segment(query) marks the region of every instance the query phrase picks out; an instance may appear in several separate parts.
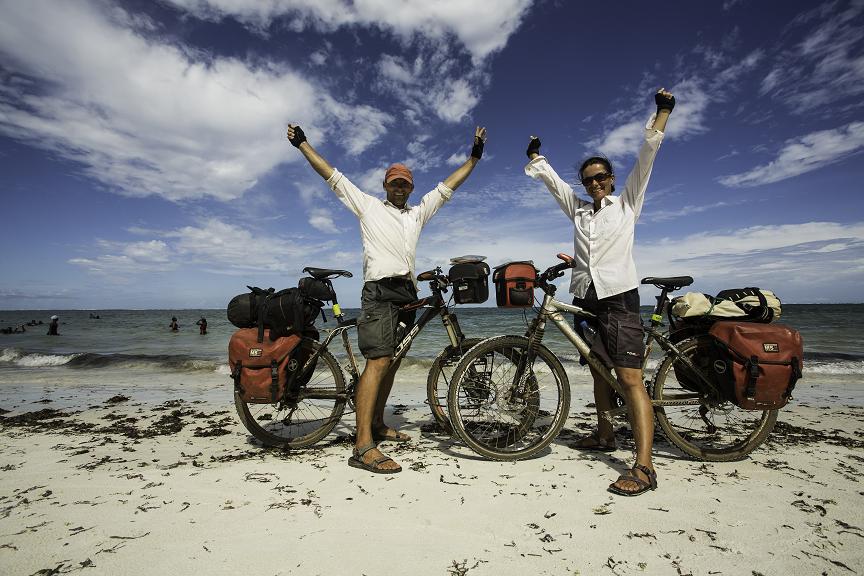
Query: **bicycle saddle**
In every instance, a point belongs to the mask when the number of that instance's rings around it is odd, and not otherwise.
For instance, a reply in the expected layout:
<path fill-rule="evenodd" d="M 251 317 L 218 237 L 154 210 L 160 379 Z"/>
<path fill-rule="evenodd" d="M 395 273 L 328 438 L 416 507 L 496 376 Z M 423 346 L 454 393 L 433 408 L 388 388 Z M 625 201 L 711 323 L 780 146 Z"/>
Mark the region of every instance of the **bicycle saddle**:
<path fill-rule="evenodd" d="M 646 277 L 641 280 L 641 284 L 650 284 L 662 289 L 663 287 L 669 291 L 674 291 L 693 283 L 693 278 L 689 276 L 679 276 L 677 277 Z"/>
<path fill-rule="evenodd" d="M 436 278 L 437 274 L 437 270 L 431 270 L 420 273 L 417 277 L 418 282 L 430 281 Z"/>
<path fill-rule="evenodd" d="M 327 269 L 311 267 L 305 267 L 302 271 L 309 274 L 313 277 L 320 280 L 322 279 L 333 278 L 341 276 L 350 278 L 354 276 L 351 272 L 344 270 Z"/>

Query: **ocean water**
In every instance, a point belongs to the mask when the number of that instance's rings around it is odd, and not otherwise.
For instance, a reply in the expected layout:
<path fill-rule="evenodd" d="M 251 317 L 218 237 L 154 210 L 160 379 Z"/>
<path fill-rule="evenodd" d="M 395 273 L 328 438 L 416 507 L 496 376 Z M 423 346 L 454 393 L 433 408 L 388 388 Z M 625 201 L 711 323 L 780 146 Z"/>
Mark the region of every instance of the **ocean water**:
<path fill-rule="evenodd" d="M 0 311 L 0 327 L 18 326 L 32 320 L 41 320 L 45 323 L 18 334 L 0 334 L 0 387 L 34 371 L 49 372 L 57 383 L 91 377 L 102 371 L 116 376 L 120 372 L 137 375 L 144 386 L 151 375 L 153 380 L 164 380 L 177 373 L 195 374 L 196 378 L 212 376 L 214 385 L 223 384 L 228 388 L 227 347 L 230 336 L 236 329 L 227 320 L 223 309 L 203 310 L 104 310 Z M 803 337 L 805 350 L 804 380 L 864 384 L 864 347 L 861 342 L 864 304 L 798 305 L 784 305 L 781 322 L 799 329 Z M 463 332 L 469 337 L 486 337 L 502 334 L 523 334 L 534 311 L 465 306 L 456 309 Z M 434 358 L 448 342 L 440 321 L 433 319 L 416 339 L 400 373 L 422 383 Z M 578 355 L 554 326 L 549 325 L 544 341 L 562 360 L 568 371 L 586 376 L 588 371 L 578 365 Z M 46 336 L 47 326 L 52 313 L 60 316 L 59 336 Z M 195 322 L 204 315 L 208 321 L 208 335 L 200 335 Z M 316 321 L 322 331 L 336 325 L 326 308 L 328 322 Z M 172 316 L 179 318 L 180 332 L 172 333 L 168 326 Z M 346 315 L 353 318 L 359 312 L 348 308 Z M 90 314 L 98 314 L 101 319 L 91 319 Z"/>

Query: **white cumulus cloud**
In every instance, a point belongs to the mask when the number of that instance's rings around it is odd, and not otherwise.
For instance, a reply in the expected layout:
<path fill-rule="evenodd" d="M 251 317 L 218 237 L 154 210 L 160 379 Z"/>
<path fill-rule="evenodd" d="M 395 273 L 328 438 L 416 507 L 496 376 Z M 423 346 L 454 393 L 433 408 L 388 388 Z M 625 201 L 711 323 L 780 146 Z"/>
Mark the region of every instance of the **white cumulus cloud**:
<path fill-rule="evenodd" d="M 787 141 L 774 159 L 766 164 L 755 167 L 745 172 L 720 177 L 718 182 L 730 187 L 750 187 L 782 181 L 843 160 L 852 155 L 860 153 L 864 147 L 864 122 L 853 122 L 843 127 L 815 132 Z"/>
<path fill-rule="evenodd" d="M 249 63 L 235 58 L 213 57 L 162 40 L 153 33 L 154 24 L 116 8 L 105 13 L 96 2 L 0 1 L 0 49 L 7 75 L 0 89 L 0 132 L 81 163 L 84 172 L 109 188 L 131 196 L 159 195 L 173 201 L 208 196 L 225 201 L 239 197 L 279 163 L 296 158 L 285 147 L 284 126 L 290 120 L 302 119 L 311 136 L 350 124 L 350 135 L 341 141 L 349 154 L 358 154 L 379 139 L 392 119 L 388 114 L 367 105 L 352 106 L 344 103 L 288 67 L 270 62 Z"/>

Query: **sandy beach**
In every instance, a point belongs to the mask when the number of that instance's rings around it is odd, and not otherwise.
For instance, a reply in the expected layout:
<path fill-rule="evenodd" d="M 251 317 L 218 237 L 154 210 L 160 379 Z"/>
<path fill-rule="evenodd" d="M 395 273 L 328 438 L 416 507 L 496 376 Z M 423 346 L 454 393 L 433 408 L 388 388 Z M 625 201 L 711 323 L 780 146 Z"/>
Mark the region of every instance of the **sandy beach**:
<path fill-rule="evenodd" d="M 398 381 L 392 399 L 391 423 L 413 436 L 409 445 L 381 445 L 405 467 L 400 475 L 373 475 L 347 466 L 354 418 L 350 415 L 316 448 L 294 452 L 267 451 L 254 443 L 237 418 L 230 400 L 227 378 L 218 374 L 162 375 L 160 389 L 130 388 L 122 372 L 83 373 L 57 387 L 49 370 L 23 371 L 0 389 L 0 564 L 3 575 L 60 574 L 367 574 L 465 575 L 508 574 L 749 574 L 859 574 L 864 572 L 864 519 L 861 474 L 864 464 L 864 401 L 860 386 L 807 379 L 798 386 L 796 402 L 783 412 L 770 441 L 744 461 L 720 464 L 689 461 L 658 435 L 655 453 L 660 489 L 638 498 L 616 497 L 605 488 L 632 459 L 632 442 L 622 424 L 618 451 L 612 454 L 579 453 L 565 444 L 591 427 L 590 390 L 585 379 L 573 383 L 572 413 L 563 434 L 539 458 L 513 463 L 488 462 L 436 431 L 423 400 L 422 381 Z"/>

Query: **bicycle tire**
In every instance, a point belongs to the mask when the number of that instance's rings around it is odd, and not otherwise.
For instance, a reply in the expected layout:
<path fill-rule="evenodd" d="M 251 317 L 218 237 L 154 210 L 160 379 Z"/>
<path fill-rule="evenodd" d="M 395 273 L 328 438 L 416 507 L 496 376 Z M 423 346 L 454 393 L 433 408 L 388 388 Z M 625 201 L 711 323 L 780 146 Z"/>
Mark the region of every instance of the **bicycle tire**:
<path fill-rule="evenodd" d="M 462 441 L 481 456 L 492 460 L 511 461 L 531 457 L 548 446 L 561 430 L 569 413 L 570 389 L 567 374 L 557 357 L 546 346 L 538 345 L 529 375 L 520 389 L 514 389 L 514 379 L 518 362 L 528 353 L 528 339 L 521 336 L 501 336 L 488 339 L 478 344 L 465 354 L 455 370 L 448 392 L 448 412 L 453 430 Z"/>
<path fill-rule="evenodd" d="M 729 400 L 709 401 L 704 394 L 694 391 L 692 380 L 685 385 L 678 381 L 677 374 L 685 373 L 685 365 L 673 354 L 666 353 L 655 373 L 650 393 L 654 400 L 667 402 L 678 401 L 684 402 L 699 399 L 698 405 L 693 403 L 677 406 L 654 406 L 657 421 L 667 438 L 690 457 L 701 460 L 723 462 L 739 460 L 744 458 L 764 442 L 776 424 L 778 410 L 755 411 L 741 409 Z M 688 339 L 677 344 L 680 353 L 690 359 L 698 369 L 709 368 L 714 359 L 711 354 L 699 352 L 714 344 L 709 336 L 702 335 Z M 704 418 L 700 411 L 705 411 Z"/>
<path fill-rule="evenodd" d="M 235 406 L 241 421 L 249 432 L 266 446 L 296 449 L 311 446 L 329 434 L 341 418 L 347 398 L 343 373 L 338 363 L 329 350 L 320 350 L 314 370 L 307 383 L 303 385 L 296 401 L 291 403 L 284 401 L 274 404 L 254 404 L 243 401 L 239 394 L 235 393 Z M 311 354 L 322 347 L 317 341 L 304 337 L 300 345 L 308 347 Z"/>
<path fill-rule="evenodd" d="M 450 345 L 440 352 L 433 362 L 427 378 L 427 401 L 436 423 L 445 433 L 452 434 L 453 430 L 447 412 L 447 397 L 452 376 L 456 366 L 464 354 L 483 339 L 477 338 L 467 338 L 461 344 L 456 346 Z"/>

